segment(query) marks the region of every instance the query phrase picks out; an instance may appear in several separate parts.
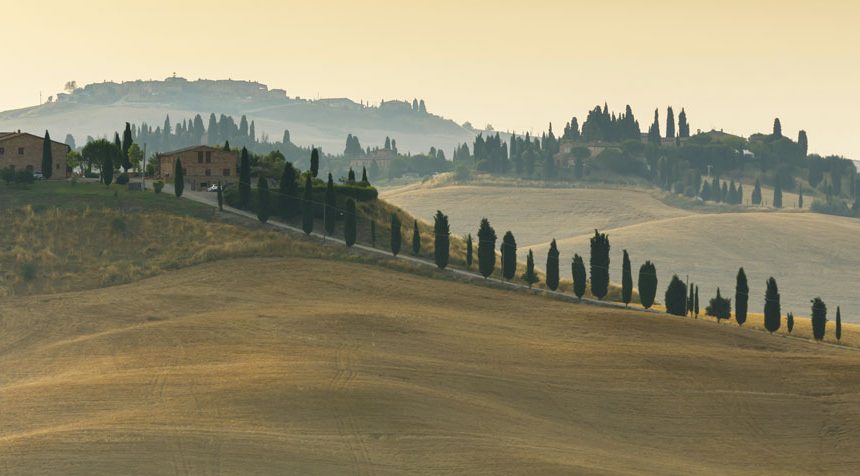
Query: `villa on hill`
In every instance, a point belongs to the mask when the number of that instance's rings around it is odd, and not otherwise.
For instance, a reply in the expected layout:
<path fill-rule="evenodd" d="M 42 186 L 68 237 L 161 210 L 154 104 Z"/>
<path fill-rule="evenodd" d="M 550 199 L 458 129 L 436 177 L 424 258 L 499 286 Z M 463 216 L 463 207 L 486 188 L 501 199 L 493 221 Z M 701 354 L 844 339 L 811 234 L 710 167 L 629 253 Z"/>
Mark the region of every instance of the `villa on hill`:
<path fill-rule="evenodd" d="M 224 185 L 237 183 L 238 179 L 237 172 L 238 156 L 237 152 L 203 145 L 198 145 L 170 152 L 158 154 L 158 176 L 164 181 L 172 181 L 174 173 L 176 160 L 180 160 L 185 173 L 184 181 L 187 188 L 196 191 L 205 190 L 210 186 L 220 182 Z"/>
<path fill-rule="evenodd" d="M 27 170 L 31 172 L 42 172 L 42 159 L 44 144 L 44 138 L 36 135 L 18 130 L 17 132 L 0 132 L 0 168 L 10 168 L 14 170 Z M 51 174 L 51 179 L 60 180 L 68 178 L 71 172 L 66 164 L 66 156 L 71 149 L 68 145 L 51 140 L 51 147 L 54 169 Z"/>

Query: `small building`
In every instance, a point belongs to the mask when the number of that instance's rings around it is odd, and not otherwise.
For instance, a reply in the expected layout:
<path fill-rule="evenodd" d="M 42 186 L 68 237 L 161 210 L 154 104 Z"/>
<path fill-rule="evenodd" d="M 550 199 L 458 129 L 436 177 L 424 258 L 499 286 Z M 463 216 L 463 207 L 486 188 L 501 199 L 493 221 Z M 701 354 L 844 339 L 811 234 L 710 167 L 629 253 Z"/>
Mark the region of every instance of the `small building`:
<path fill-rule="evenodd" d="M 0 168 L 4 169 L 9 168 L 16 170 L 27 170 L 31 172 L 42 172 L 42 159 L 44 144 L 44 137 L 20 131 L 14 132 L 0 132 Z M 71 149 L 68 145 L 51 140 L 51 145 L 53 164 L 53 169 L 51 175 L 51 180 L 61 180 L 69 177 L 70 171 L 66 164 L 66 156 Z"/>
<path fill-rule="evenodd" d="M 238 159 L 238 152 L 230 151 L 203 145 L 198 145 L 170 152 L 158 154 L 158 176 L 164 181 L 173 181 L 176 160 L 180 160 L 185 173 L 184 178 L 185 187 L 189 190 L 206 190 L 209 186 L 220 182 L 224 185 L 237 183 L 238 179 L 237 169 Z"/>
<path fill-rule="evenodd" d="M 360 173 L 362 168 L 366 168 L 369 173 L 375 165 L 381 174 L 388 174 L 393 160 L 398 156 L 391 149 L 376 149 L 363 156 L 353 158 L 350 162 L 350 166 L 356 173 Z"/>

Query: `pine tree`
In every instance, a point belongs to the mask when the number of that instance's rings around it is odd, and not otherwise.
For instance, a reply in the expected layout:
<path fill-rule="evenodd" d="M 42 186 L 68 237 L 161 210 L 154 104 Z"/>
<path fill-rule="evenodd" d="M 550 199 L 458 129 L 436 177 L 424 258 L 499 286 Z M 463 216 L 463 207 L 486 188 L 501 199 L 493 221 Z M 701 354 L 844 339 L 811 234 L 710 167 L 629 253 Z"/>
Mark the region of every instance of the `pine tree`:
<path fill-rule="evenodd" d="M 606 234 L 601 234 L 595 228 L 595 235 L 590 239 L 591 249 L 590 263 L 591 285 L 591 290 L 593 295 L 598 299 L 602 299 L 607 295 L 609 286 L 610 244 Z"/>
<path fill-rule="evenodd" d="M 673 107 L 669 106 L 667 111 L 666 126 L 666 137 L 670 139 L 675 139 L 675 127 Z"/>
<path fill-rule="evenodd" d="M 262 223 L 266 223 L 269 217 L 270 201 L 268 180 L 261 176 L 258 179 L 258 204 L 257 217 Z"/>
<path fill-rule="evenodd" d="M 337 209 L 336 196 L 332 174 L 329 172 L 328 177 L 325 199 L 324 228 L 328 235 L 333 235 L 335 229 L 337 214 Z"/>
<path fill-rule="evenodd" d="M 124 131 L 122 139 L 122 166 L 126 173 L 127 171 L 133 167 L 129 159 L 129 150 L 133 143 L 133 137 L 131 129 L 130 123 L 126 122 Z"/>
<path fill-rule="evenodd" d="M 793 313 L 788 313 L 787 315 L 786 322 L 788 334 L 791 334 L 794 326 L 794 318 Z"/>
<path fill-rule="evenodd" d="M 773 208 L 782 208 L 783 204 L 782 195 L 782 190 L 781 181 L 778 176 L 774 185 Z"/>
<path fill-rule="evenodd" d="M 239 207 L 243 209 L 248 209 L 250 205 L 251 195 L 251 166 L 249 153 L 247 149 L 243 147 L 241 152 L 239 170 Z"/>
<path fill-rule="evenodd" d="M 835 336 L 837 340 L 837 342 L 841 341 L 842 332 L 841 315 L 841 310 L 839 306 L 837 306 L 837 309 L 835 325 Z"/>
<path fill-rule="evenodd" d="M 781 317 L 780 302 L 780 296 L 776 280 L 772 276 L 767 282 L 767 287 L 765 299 L 764 316 L 764 325 L 767 330 L 772 333 L 778 330 L 780 326 Z"/>
<path fill-rule="evenodd" d="M 777 139 L 782 138 L 782 132 L 781 123 L 779 118 L 774 119 L 773 132 L 773 137 Z"/>
<path fill-rule="evenodd" d="M 751 198 L 751 203 L 760 207 L 762 199 L 762 194 L 760 180 L 756 178 L 755 186 Z"/>
<path fill-rule="evenodd" d="M 471 234 L 468 234 L 466 240 L 466 256 L 465 260 L 467 269 L 471 268 L 473 260 L 473 240 Z"/>
<path fill-rule="evenodd" d="M 826 326 L 827 318 L 826 320 L 827 308 L 824 302 L 817 296 L 812 302 L 812 315 L 811 322 L 814 339 L 820 342 L 824 338 L 826 331 Z"/>
<path fill-rule="evenodd" d="M 354 199 L 348 198 L 345 203 L 344 232 L 344 240 L 347 247 L 351 247 L 356 243 L 357 233 L 357 229 L 356 204 Z"/>
<path fill-rule="evenodd" d="M 665 296 L 665 304 L 667 313 L 683 317 L 686 313 L 686 286 L 677 275 L 674 275 L 667 289 Z"/>
<path fill-rule="evenodd" d="M 586 291 L 587 279 L 586 271 L 584 261 L 580 255 L 575 254 L 572 263 L 573 291 L 579 300 L 581 300 Z"/>
<path fill-rule="evenodd" d="M 290 162 L 286 162 L 283 169 L 279 184 L 278 199 L 278 211 L 281 217 L 288 219 L 294 216 L 298 213 L 298 186 L 297 182 L 298 176 L 298 172 Z"/>
<path fill-rule="evenodd" d="M 527 282 L 530 288 L 539 281 L 536 275 L 534 268 L 534 258 L 532 250 L 529 250 L 527 257 L 526 270 L 523 276 L 523 280 Z"/>
<path fill-rule="evenodd" d="M 177 198 L 181 197 L 183 193 L 184 189 L 184 169 L 180 159 L 177 159 L 175 163 L 174 176 L 174 191 Z"/>
<path fill-rule="evenodd" d="M 633 288 L 631 265 L 627 250 L 623 250 L 622 280 L 622 300 L 627 308 L 632 299 L 632 286 Z"/>
<path fill-rule="evenodd" d="M 391 217 L 391 221 L 390 230 L 391 234 L 390 241 L 391 249 L 393 256 L 397 256 L 400 252 L 402 241 L 401 227 L 401 223 L 400 219 L 398 215 L 392 212 Z"/>
<path fill-rule="evenodd" d="M 650 261 L 646 261 L 640 268 L 639 272 L 638 287 L 640 297 L 640 301 L 644 308 L 649 309 L 653 304 L 656 296 L 657 288 L 657 278 L 655 265 Z"/>
<path fill-rule="evenodd" d="M 514 278 L 516 273 L 516 242 L 512 232 L 508 231 L 503 237 L 500 251 L 502 263 L 502 272 L 503 278 L 509 280 Z"/>
<path fill-rule="evenodd" d="M 312 180 L 310 175 L 306 175 L 306 179 L 302 201 L 302 224 L 303 230 L 308 236 L 313 232 L 314 224 L 313 199 L 313 193 Z"/>
<path fill-rule="evenodd" d="M 218 182 L 217 195 L 217 199 L 219 210 L 219 211 L 223 211 L 223 202 L 224 204 L 223 195 L 223 187 L 220 181 Z"/>
<path fill-rule="evenodd" d="M 421 246 L 421 238 L 419 228 L 416 220 L 414 220 L 413 234 L 412 243 L 412 249 L 413 255 L 418 256 L 420 252 Z"/>
<path fill-rule="evenodd" d="M 53 164 L 52 143 L 49 132 L 46 130 L 43 142 L 43 149 L 41 166 L 42 170 L 43 177 L 46 179 L 50 179 L 52 177 L 53 169 Z"/>
<path fill-rule="evenodd" d="M 436 264 L 440 269 L 445 269 L 449 263 L 450 241 L 450 229 L 448 216 L 444 215 L 441 211 L 437 210 L 434 220 L 434 256 Z"/>
<path fill-rule="evenodd" d="M 741 326 L 746 322 L 747 318 L 749 291 L 748 282 L 743 267 L 741 267 L 737 273 L 736 282 L 735 305 L 735 315 L 738 325 Z"/>
<path fill-rule="evenodd" d="M 558 289 L 559 283 L 559 252 L 557 248 L 557 244 L 555 239 L 553 239 L 550 245 L 548 252 L 546 266 L 546 285 L 550 290 L 555 291 Z"/>
<path fill-rule="evenodd" d="M 317 178 L 319 170 L 319 152 L 317 148 L 313 148 L 310 161 L 310 171 L 313 178 Z"/>
<path fill-rule="evenodd" d="M 497 237 L 495 231 L 492 227 L 487 219 L 483 218 L 481 221 L 478 233 L 478 265 L 481 275 L 485 278 L 489 277 L 494 271 L 496 257 L 495 252 L 495 245 Z"/>

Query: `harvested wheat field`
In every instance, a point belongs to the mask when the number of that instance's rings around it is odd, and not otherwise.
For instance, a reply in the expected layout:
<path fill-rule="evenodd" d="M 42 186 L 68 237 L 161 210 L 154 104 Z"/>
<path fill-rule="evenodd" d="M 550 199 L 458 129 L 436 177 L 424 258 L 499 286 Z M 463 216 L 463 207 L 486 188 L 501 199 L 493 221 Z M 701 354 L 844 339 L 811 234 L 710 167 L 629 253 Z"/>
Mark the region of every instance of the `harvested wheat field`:
<path fill-rule="evenodd" d="M 390 474 L 397 473 L 517 474 L 695 473 L 728 474 L 858 473 L 860 462 L 860 352 L 689 319 L 579 305 L 456 282 L 418 277 L 373 266 L 325 260 L 270 258 L 209 263 L 123 286 L 73 293 L 4 299 L 0 308 L 0 474 Z"/>

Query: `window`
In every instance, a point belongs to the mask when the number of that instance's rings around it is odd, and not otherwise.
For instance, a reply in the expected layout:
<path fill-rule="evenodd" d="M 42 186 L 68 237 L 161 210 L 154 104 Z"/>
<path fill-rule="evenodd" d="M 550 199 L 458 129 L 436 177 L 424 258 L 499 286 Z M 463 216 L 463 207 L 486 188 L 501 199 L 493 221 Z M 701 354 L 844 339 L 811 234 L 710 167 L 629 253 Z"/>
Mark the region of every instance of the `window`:
<path fill-rule="evenodd" d="M 56 170 L 60 170 L 61 166 L 60 164 L 56 164 Z"/>
<path fill-rule="evenodd" d="M 18 155 L 24 155 L 24 149 L 23 147 L 19 147 L 18 150 Z"/>
<path fill-rule="evenodd" d="M 205 176 L 211 176 L 211 169 L 207 169 L 209 168 L 205 169 Z"/>
<path fill-rule="evenodd" d="M 228 168 L 224 169 L 223 170 L 223 176 L 230 176 L 230 169 Z"/>
<path fill-rule="evenodd" d="M 205 154 L 205 162 L 207 163 L 211 163 L 212 154 L 211 151 L 207 151 Z"/>
<path fill-rule="evenodd" d="M 198 151 L 198 155 L 197 160 L 198 164 L 203 164 L 204 154 L 202 151 Z"/>
<path fill-rule="evenodd" d="M 1 147 L 0 148 L 0 155 L 5 155 L 5 148 Z"/>

